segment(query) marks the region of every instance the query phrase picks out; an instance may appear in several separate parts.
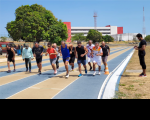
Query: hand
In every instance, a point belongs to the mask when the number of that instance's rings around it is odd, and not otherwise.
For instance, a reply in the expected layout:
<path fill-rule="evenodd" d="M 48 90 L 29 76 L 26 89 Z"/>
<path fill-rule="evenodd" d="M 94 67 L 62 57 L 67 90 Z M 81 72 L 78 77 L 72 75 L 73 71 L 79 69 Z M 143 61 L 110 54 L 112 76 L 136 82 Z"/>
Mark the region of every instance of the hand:
<path fill-rule="evenodd" d="M 138 50 L 138 47 L 135 47 L 135 50 Z"/>
<path fill-rule="evenodd" d="M 84 54 L 82 54 L 81 57 L 84 57 Z"/>
<path fill-rule="evenodd" d="M 25 60 L 24 58 L 23 61 Z"/>
<path fill-rule="evenodd" d="M 75 57 L 78 58 L 78 56 Z"/>
<path fill-rule="evenodd" d="M 7 54 L 6 57 L 7 58 L 8 58 Z"/>
<path fill-rule="evenodd" d="M 13 56 L 12 60 L 16 59 L 14 58 Z"/>
<path fill-rule="evenodd" d="M 96 56 L 101 56 L 98 54 L 96 54 Z"/>
<path fill-rule="evenodd" d="M 70 53 L 71 54 L 72 54 L 71 50 Z"/>
<path fill-rule="evenodd" d="M 52 55 L 53 55 L 53 53 L 49 54 Z"/>
<path fill-rule="evenodd" d="M 30 59 L 33 60 L 35 58 Z"/>
<path fill-rule="evenodd" d="M 35 57 L 36 57 L 35 53 L 34 56 Z"/>
<path fill-rule="evenodd" d="M 41 53 L 41 57 L 43 54 L 44 53 Z"/>

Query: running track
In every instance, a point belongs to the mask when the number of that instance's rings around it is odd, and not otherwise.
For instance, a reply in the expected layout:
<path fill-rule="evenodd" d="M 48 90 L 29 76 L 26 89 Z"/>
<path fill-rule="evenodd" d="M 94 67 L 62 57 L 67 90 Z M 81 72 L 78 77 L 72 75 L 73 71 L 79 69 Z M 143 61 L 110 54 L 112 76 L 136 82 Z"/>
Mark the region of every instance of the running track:
<path fill-rule="evenodd" d="M 0 99 L 97 99 L 100 89 L 103 83 L 107 77 L 108 76 L 103 74 L 104 67 L 102 64 L 102 73 L 99 77 L 99 75 L 93 76 L 93 71 L 88 71 L 88 74 L 85 75 L 83 70 L 83 76 L 79 78 L 78 77 L 79 72 L 77 70 L 77 65 L 75 62 L 75 70 L 74 72 L 70 72 L 70 76 L 67 80 L 65 77 L 66 72 L 62 60 L 62 58 L 60 58 L 60 68 L 57 75 L 53 75 L 53 71 L 50 65 L 49 59 L 45 57 L 44 56 L 43 63 L 43 70 L 42 75 L 38 75 L 37 72 L 37 67 L 35 61 L 32 61 L 32 69 L 33 73 L 29 74 L 30 73 L 25 73 L 24 62 L 20 62 L 16 63 L 16 68 L 18 68 L 16 72 L 8 73 L 6 73 L 7 67 L 4 63 L 0 63 Z M 114 70 L 131 52 L 134 49 L 130 47 L 119 47 L 115 48 L 111 48 L 111 54 L 109 57 L 108 62 L 109 70 L 110 72 Z M 89 70 L 89 66 L 87 66 L 88 68 Z"/>

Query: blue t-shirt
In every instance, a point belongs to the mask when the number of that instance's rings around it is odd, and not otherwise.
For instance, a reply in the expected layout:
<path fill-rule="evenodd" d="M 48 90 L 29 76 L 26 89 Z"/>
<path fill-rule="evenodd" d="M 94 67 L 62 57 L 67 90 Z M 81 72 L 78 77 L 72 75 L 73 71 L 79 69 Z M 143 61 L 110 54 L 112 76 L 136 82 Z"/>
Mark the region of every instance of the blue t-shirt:
<path fill-rule="evenodd" d="M 61 45 L 61 50 L 63 58 L 64 59 L 68 58 L 69 56 L 70 58 L 70 54 L 69 49 L 68 49 L 66 44 L 65 43 L 65 47 L 64 49 Z"/>

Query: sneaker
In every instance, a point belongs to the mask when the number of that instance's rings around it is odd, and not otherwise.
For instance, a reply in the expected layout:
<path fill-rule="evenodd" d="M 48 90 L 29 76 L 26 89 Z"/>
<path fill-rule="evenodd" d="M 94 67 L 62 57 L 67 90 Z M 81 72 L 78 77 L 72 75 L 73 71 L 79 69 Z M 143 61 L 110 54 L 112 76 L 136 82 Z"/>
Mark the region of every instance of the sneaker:
<path fill-rule="evenodd" d="M 55 76 L 57 73 L 57 69 L 54 73 Z"/>
<path fill-rule="evenodd" d="M 31 73 L 31 70 L 28 71 Z"/>
<path fill-rule="evenodd" d="M 147 77 L 146 74 L 144 74 L 146 75 L 142 74 L 138 77 Z"/>
<path fill-rule="evenodd" d="M 85 70 L 86 75 L 87 74 L 87 70 Z"/>
<path fill-rule="evenodd" d="M 93 76 L 97 75 L 96 74 L 96 72 L 94 72 Z"/>
<path fill-rule="evenodd" d="M 41 71 L 39 71 L 39 74 L 41 74 Z"/>
<path fill-rule="evenodd" d="M 40 69 L 38 69 L 38 72 L 40 72 Z"/>
<path fill-rule="evenodd" d="M 11 70 L 8 70 L 7 73 L 11 73 Z"/>
<path fill-rule="evenodd" d="M 92 67 L 90 67 L 90 72 L 92 69 Z"/>
<path fill-rule="evenodd" d="M 100 75 L 101 75 L 101 72 L 97 73 Z"/>
<path fill-rule="evenodd" d="M 69 76 L 69 74 L 67 74 L 66 77 L 67 79 Z"/>
<path fill-rule="evenodd" d="M 141 76 L 145 74 L 142 73 L 138 76 Z"/>
<path fill-rule="evenodd" d="M 26 69 L 26 72 L 28 72 L 28 69 Z"/>
<path fill-rule="evenodd" d="M 81 74 L 79 75 L 77 76 L 80 77 L 83 75 Z"/>
<path fill-rule="evenodd" d="M 15 68 L 13 72 L 16 72 Z"/>
<path fill-rule="evenodd" d="M 71 70 L 74 71 L 74 69 Z"/>
<path fill-rule="evenodd" d="M 59 70 L 59 67 L 56 69 Z"/>

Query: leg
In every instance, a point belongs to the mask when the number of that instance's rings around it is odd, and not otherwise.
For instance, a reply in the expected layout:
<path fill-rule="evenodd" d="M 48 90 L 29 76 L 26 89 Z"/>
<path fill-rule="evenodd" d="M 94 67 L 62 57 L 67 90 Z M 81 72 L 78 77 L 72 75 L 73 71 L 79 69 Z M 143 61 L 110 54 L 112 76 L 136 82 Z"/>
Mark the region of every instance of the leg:
<path fill-rule="evenodd" d="M 52 64 L 52 67 L 55 72 L 56 70 L 55 64 Z"/>
<path fill-rule="evenodd" d="M 99 66 L 99 73 L 101 70 L 101 66 Z"/>
<path fill-rule="evenodd" d="M 29 68 L 31 71 L 31 58 L 29 58 Z"/>
<path fill-rule="evenodd" d="M 7 61 L 8 70 L 10 70 L 10 61 Z"/>
<path fill-rule="evenodd" d="M 26 71 L 28 71 L 28 58 L 25 58 L 25 59 Z"/>
<path fill-rule="evenodd" d="M 140 63 L 142 67 L 143 71 L 143 74 L 146 75 L 146 67 L 145 60 L 144 56 L 141 56 L 140 59 Z"/>
<path fill-rule="evenodd" d="M 93 67 L 94 72 L 96 68 L 95 67 L 96 63 L 94 61 L 93 66 Z"/>
<path fill-rule="evenodd" d="M 65 67 L 67 72 L 67 76 L 69 74 L 68 63 L 70 62 L 66 61 L 65 62 Z"/>
<path fill-rule="evenodd" d="M 15 60 L 13 61 L 14 71 L 16 70 L 15 65 Z"/>
<path fill-rule="evenodd" d="M 91 58 L 88 57 L 88 65 L 90 66 L 90 70 L 92 70 L 92 66 L 90 62 L 91 62 Z"/>
<path fill-rule="evenodd" d="M 56 62 L 56 66 L 58 70 L 59 67 L 59 56 L 58 56 Z"/>
<path fill-rule="evenodd" d="M 39 69 L 41 73 L 42 67 L 42 62 L 39 63 Z"/>
<path fill-rule="evenodd" d="M 81 69 L 81 63 L 78 64 L 80 74 L 82 74 Z"/>

